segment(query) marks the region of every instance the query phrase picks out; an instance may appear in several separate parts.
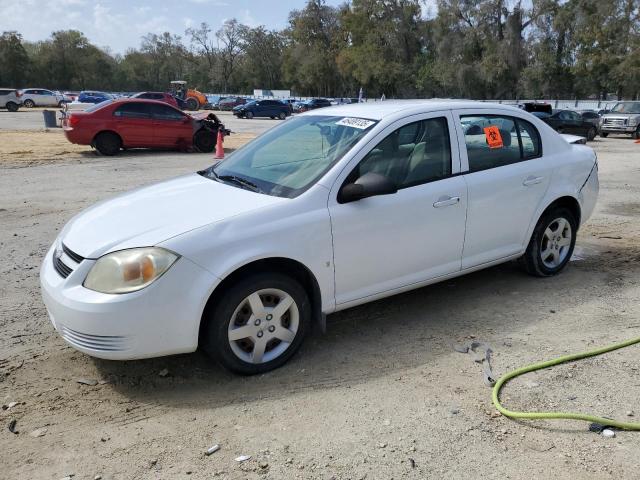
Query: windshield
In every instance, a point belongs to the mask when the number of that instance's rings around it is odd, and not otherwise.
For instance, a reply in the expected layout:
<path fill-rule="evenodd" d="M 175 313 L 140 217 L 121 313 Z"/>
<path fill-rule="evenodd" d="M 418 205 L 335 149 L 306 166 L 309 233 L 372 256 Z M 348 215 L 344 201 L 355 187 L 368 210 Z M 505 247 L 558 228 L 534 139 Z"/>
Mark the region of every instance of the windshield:
<path fill-rule="evenodd" d="M 619 103 L 614 106 L 611 112 L 619 113 L 636 114 L 640 113 L 640 102 L 622 102 L 624 103 Z"/>
<path fill-rule="evenodd" d="M 375 125 L 377 121 L 359 118 L 347 118 L 340 116 L 302 116 L 285 121 L 281 126 L 267 132 L 237 151 L 226 160 L 200 173 L 210 178 L 271 195 L 292 198 L 300 194 L 319 179 Z"/>

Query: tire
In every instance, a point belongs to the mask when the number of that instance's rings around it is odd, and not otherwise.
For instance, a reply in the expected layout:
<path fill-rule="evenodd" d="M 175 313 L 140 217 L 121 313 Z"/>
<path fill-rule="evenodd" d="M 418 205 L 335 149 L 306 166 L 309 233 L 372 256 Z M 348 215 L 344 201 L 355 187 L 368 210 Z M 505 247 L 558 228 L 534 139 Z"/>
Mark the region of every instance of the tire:
<path fill-rule="evenodd" d="M 204 153 L 208 153 L 212 152 L 215 148 L 217 142 L 216 133 L 203 129 L 201 129 L 194 134 L 193 140 L 193 144 L 196 149 L 200 152 Z"/>
<path fill-rule="evenodd" d="M 597 131 L 595 127 L 592 127 L 588 130 L 587 135 L 587 140 L 589 141 L 593 141 L 595 138 L 597 134 Z"/>
<path fill-rule="evenodd" d="M 271 116 L 270 115 L 270 119 L 272 119 L 272 120 L 276 118 L 277 117 Z"/>
<path fill-rule="evenodd" d="M 280 120 L 284 120 L 286 119 L 286 115 L 285 112 L 280 112 L 278 116 L 278 117 Z"/>
<path fill-rule="evenodd" d="M 260 374 L 280 367 L 290 359 L 300 347 L 309 329 L 311 320 L 311 309 L 307 293 L 299 283 L 285 275 L 267 272 L 246 276 L 226 289 L 207 310 L 203 319 L 205 323 L 200 342 L 207 353 L 229 370 L 244 375 Z M 282 300 L 293 302 L 279 318 L 274 318 L 277 307 Z M 262 355 L 255 350 L 257 345 L 263 345 Z M 258 311 L 258 316 L 253 311 L 251 302 Z M 257 354 L 256 361 L 251 359 Z M 235 340 L 231 332 L 235 332 Z"/>
<path fill-rule="evenodd" d="M 600 135 L 603 138 L 607 138 L 609 134 L 608 132 L 601 132 Z"/>
<path fill-rule="evenodd" d="M 7 110 L 10 112 L 17 112 L 19 108 L 19 106 L 17 103 L 13 102 L 8 102 L 6 105 Z"/>
<path fill-rule="evenodd" d="M 639 126 L 632 135 L 633 138 L 637 140 L 638 139 L 640 139 L 640 126 Z"/>
<path fill-rule="evenodd" d="M 122 141 L 120 137 L 116 134 L 112 132 L 102 132 L 95 137 L 94 143 L 95 147 L 102 155 L 109 156 L 113 156 L 117 154 L 122 147 Z"/>
<path fill-rule="evenodd" d="M 251 111 L 247 111 L 246 113 L 245 111 L 244 117 L 248 119 L 252 119 L 254 116 L 252 112 Z"/>
<path fill-rule="evenodd" d="M 25 107 L 26 108 L 33 108 L 35 107 L 35 103 L 33 100 L 29 99 L 28 99 L 24 101 L 23 104 Z"/>
<path fill-rule="evenodd" d="M 185 102 L 186 108 L 189 110 L 193 111 L 197 111 L 199 108 L 199 104 L 198 100 L 192 97 L 189 97 Z"/>
<path fill-rule="evenodd" d="M 521 262 L 527 272 L 532 276 L 545 277 L 556 275 L 564 268 L 571 258 L 575 245 L 577 231 L 578 227 L 576 218 L 570 210 L 564 207 L 556 207 L 545 212 L 539 220 L 533 232 L 531 239 Z"/>

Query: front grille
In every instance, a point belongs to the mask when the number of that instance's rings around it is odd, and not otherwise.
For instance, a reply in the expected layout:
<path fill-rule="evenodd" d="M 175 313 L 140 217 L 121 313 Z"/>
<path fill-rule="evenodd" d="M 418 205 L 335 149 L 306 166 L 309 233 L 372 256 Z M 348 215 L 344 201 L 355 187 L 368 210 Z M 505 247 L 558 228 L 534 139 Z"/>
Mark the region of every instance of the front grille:
<path fill-rule="evenodd" d="M 626 125 L 627 121 L 626 119 L 610 118 L 605 118 L 604 123 L 604 125 L 615 126 L 622 126 Z"/>
<path fill-rule="evenodd" d="M 59 332 L 63 338 L 72 345 L 77 347 L 99 351 L 105 351 L 114 352 L 127 350 L 130 346 L 129 338 L 122 336 L 109 336 L 85 334 L 59 324 Z"/>
<path fill-rule="evenodd" d="M 63 278 L 67 278 L 72 271 L 73 271 L 73 269 L 63 263 L 61 259 L 55 256 L 55 254 L 54 253 L 53 260 L 53 264 L 55 269 Z"/>
<path fill-rule="evenodd" d="M 53 264 L 55 269 L 63 278 L 67 278 L 75 268 L 75 266 L 70 266 L 68 263 L 73 263 L 78 264 L 84 260 L 84 258 L 72 251 L 62 243 L 62 254 L 60 257 L 56 255 L 56 252 L 54 252 L 53 259 Z M 65 262 L 62 257 L 67 257 L 65 258 L 71 261 L 66 263 Z"/>
<path fill-rule="evenodd" d="M 62 246 L 64 253 L 77 263 L 83 262 L 84 258 L 72 251 L 63 243 Z"/>

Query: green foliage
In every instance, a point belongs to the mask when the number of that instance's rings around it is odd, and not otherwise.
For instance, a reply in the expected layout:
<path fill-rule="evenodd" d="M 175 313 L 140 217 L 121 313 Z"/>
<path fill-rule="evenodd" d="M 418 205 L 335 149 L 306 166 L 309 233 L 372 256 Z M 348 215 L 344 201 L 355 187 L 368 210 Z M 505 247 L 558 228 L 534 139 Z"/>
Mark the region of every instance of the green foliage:
<path fill-rule="evenodd" d="M 168 33 L 146 35 L 138 48 L 116 56 L 91 44 L 82 33 L 74 30 L 54 32 L 48 41 L 26 43 L 18 32 L 4 32 L 0 38 L 0 86 L 38 86 L 62 89 L 165 90 L 171 80 L 184 79 L 199 90 L 226 93 L 250 93 L 254 88 L 291 89 L 296 95 L 355 96 L 362 86 L 369 97 L 391 97 L 542 98 L 615 95 L 634 99 L 640 92 L 640 0 L 437 0 L 437 8 L 425 13 L 423 0 L 351 0 L 338 8 L 327 5 L 325 0 L 308 0 L 303 9 L 290 11 L 288 27 L 281 31 L 270 31 L 262 26 L 252 28 L 228 19 L 217 32 L 205 23 L 185 31 L 185 39 Z"/>

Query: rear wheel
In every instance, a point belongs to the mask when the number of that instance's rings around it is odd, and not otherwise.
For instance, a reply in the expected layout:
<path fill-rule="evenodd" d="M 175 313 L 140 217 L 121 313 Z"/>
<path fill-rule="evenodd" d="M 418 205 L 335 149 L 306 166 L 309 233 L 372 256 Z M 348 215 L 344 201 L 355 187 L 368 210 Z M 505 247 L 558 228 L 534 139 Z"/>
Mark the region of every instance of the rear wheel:
<path fill-rule="evenodd" d="M 202 340 L 204 350 L 229 370 L 246 375 L 262 373 L 275 369 L 287 362 L 300 346 L 309 328 L 311 315 L 310 306 L 307 294 L 299 283 L 287 276 L 276 273 L 261 273 L 248 276 L 229 287 L 209 309 L 204 318 L 206 323 Z"/>
<path fill-rule="evenodd" d="M 186 100 L 185 105 L 186 103 L 186 108 L 189 110 L 195 111 L 199 109 L 199 104 L 198 100 L 192 97 L 190 97 Z"/>
<path fill-rule="evenodd" d="M 112 132 L 102 132 L 95 137 L 94 144 L 96 149 L 103 155 L 108 156 L 112 156 L 117 154 L 122 146 L 122 142 L 119 136 Z"/>
<path fill-rule="evenodd" d="M 279 119 L 282 120 L 286 119 L 286 114 L 284 112 L 280 112 L 278 116 Z"/>
<path fill-rule="evenodd" d="M 200 152 L 205 153 L 209 153 L 213 151 L 216 145 L 216 133 L 203 129 L 202 129 L 195 133 L 193 140 L 193 143 L 196 149 Z"/>
<path fill-rule="evenodd" d="M 26 108 L 33 108 L 35 107 L 35 103 L 33 100 L 29 99 L 28 99 L 24 101 L 23 104 Z"/>
<path fill-rule="evenodd" d="M 521 260 L 527 272 L 532 275 L 543 277 L 555 275 L 561 271 L 569 261 L 574 249 L 578 225 L 574 214 L 568 209 L 564 207 L 555 207 L 546 212 L 538 221 L 526 251 Z"/>
<path fill-rule="evenodd" d="M 19 107 L 19 106 L 17 103 L 13 102 L 8 102 L 6 105 L 7 110 L 11 112 L 15 112 L 18 111 Z"/>
<path fill-rule="evenodd" d="M 588 141 L 592 141 L 595 139 L 597 132 L 596 128 L 595 127 L 591 127 L 587 133 L 587 139 Z"/>
<path fill-rule="evenodd" d="M 250 119 L 252 119 L 254 115 L 253 114 L 251 111 L 249 111 L 245 113 L 245 118 Z"/>

